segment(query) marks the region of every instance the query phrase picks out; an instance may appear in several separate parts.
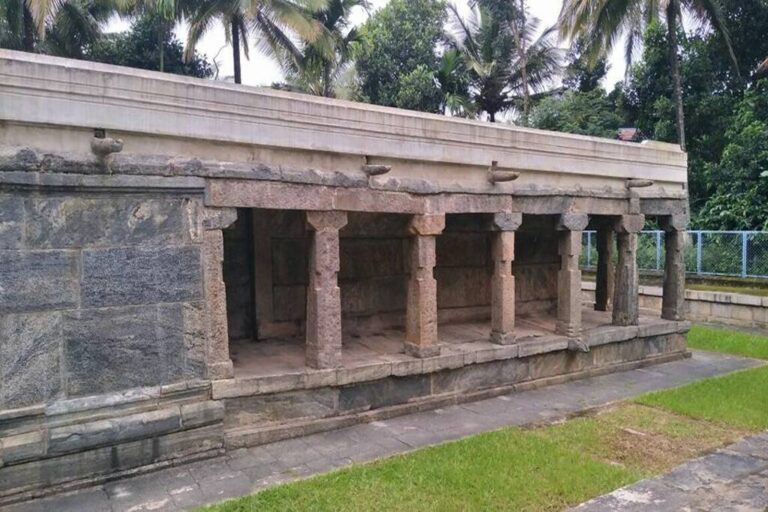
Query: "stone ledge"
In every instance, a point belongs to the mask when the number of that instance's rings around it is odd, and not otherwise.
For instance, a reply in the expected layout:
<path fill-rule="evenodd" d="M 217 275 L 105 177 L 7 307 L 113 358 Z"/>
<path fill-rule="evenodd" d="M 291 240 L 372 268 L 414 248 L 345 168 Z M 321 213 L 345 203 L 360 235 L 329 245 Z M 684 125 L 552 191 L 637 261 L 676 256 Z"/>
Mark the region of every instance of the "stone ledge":
<path fill-rule="evenodd" d="M 386 361 L 375 363 L 365 362 L 344 368 L 319 370 L 307 369 L 271 376 L 244 377 L 212 381 L 212 398 L 216 400 L 269 394 L 287 391 L 304 390 L 330 386 L 341 386 L 376 380 L 392 376 L 401 377 L 426 374 L 488 362 L 528 357 L 568 350 L 568 337 L 552 335 L 532 338 L 522 338 L 514 345 L 496 345 L 489 342 L 477 342 L 459 347 L 445 345 L 442 353 L 438 356 L 417 359 L 403 355 L 389 356 L 396 361 Z M 625 327 L 614 326 L 594 328 L 588 331 L 585 340 L 590 347 L 625 341 L 635 338 L 642 338 L 675 333 L 683 333 L 690 329 L 690 323 L 661 320 L 648 324 Z"/>
<path fill-rule="evenodd" d="M 738 305 L 756 307 L 768 307 L 768 297 L 764 297 L 744 294 L 724 292 L 717 292 L 686 289 L 685 294 L 686 300 Z M 663 288 L 656 286 L 640 285 L 638 294 L 653 297 L 663 297 Z M 582 290 L 587 291 L 593 291 L 597 288 L 595 282 L 585 280 L 582 284 Z"/>

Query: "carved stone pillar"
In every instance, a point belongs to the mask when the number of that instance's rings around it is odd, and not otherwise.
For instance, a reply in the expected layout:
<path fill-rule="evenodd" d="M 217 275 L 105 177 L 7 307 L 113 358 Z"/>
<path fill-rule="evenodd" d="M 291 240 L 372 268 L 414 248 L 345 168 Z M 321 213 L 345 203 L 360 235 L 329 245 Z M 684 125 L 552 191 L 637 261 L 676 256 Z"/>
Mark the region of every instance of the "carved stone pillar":
<path fill-rule="evenodd" d="M 596 244 L 598 256 L 596 272 L 595 304 L 594 309 L 597 311 L 609 311 L 612 307 L 615 278 L 615 266 L 613 260 L 615 241 L 613 226 L 609 225 L 600 225 L 597 230 Z"/>
<path fill-rule="evenodd" d="M 621 215 L 614 224 L 617 235 L 618 261 L 616 272 L 616 279 L 612 320 L 614 325 L 622 326 L 639 325 L 639 286 L 637 262 L 637 254 L 638 234 L 642 229 L 645 223 L 644 215 L 640 214 Z"/>
<path fill-rule="evenodd" d="M 686 317 L 684 307 L 685 301 L 685 273 L 684 250 L 686 234 L 687 216 L 680 215 L 667 217 L 662 223 L 665 233 L 665 262 L 662 307 L 662 318 L 670 320 L 682 320 Z"/>
<path fill-rule="evenodd" d="M 437 284 L 433 274 L 436 261 L 436 238 L 445 228 L 445 214 L 430 214 L 428 215 L 415 215 L 409 226 L 409 231 L 412 236 L 410 247 L 410 274 L 407 295 L 406 330 L 405 353 L 416 357 L 428 357 L 437 355 L 441 352 L 437 341 L 438 337 L 437 326 Z"/>
<path fill-rule="evenodd" d="M 510 344 L 515 342 L 515 279 L 512 273 L 512 263 L 514 259 L 515 231 L 520 225 L 522 221 L 522 213 L 516 213 L 504 212 L 493 215 L 490 228 L 492 232 L 492 250 L 493 274 L 491 280 L 491 330 L 490 339 L 493 343 L 502 344 Z"/>
<path fill-rule="evenodd" d="M 234 377 L 233 365 L 229 353 L 229 342 L 225 284 L 223 278 L 223 263 L 224 255 L 222 230 L 228 227 L 237 220 L 237 210 L 233 208 L 205 208 L 203 218 L 202 247 L 203 269 L 203 281 L 208 322 L 207 329 L 207 370 L 209 379 L 225 379 Z"/>
<path fill-rule="evenodd" d="M 575 338 L 580 337 L 582 325 L 582 305 L 581 272 L 579 266 L 579 259 L 582 242 L 582 233 L 588 223 L 588 216 L 584 214 L 568 213 L 560 216 L 556 228 L 559 232 L 558 250 L 560 258 L 560 268 L 558 272 L 558 293 L 556 333 Z"/>
<path fill-rule="evenodd" d="M 306 337 L 306 365 L 318 369 L 339 367 L 342 362 L 341 302 L 337 276 L 340 267 L 339 250 L 339 230 L 347 224 L 347 213 L 338 211 L 307 211 L 307 225 L 312 229 L 312 239 L 310 245 L 309 270 L 309 282 L 307 292 Z"/>

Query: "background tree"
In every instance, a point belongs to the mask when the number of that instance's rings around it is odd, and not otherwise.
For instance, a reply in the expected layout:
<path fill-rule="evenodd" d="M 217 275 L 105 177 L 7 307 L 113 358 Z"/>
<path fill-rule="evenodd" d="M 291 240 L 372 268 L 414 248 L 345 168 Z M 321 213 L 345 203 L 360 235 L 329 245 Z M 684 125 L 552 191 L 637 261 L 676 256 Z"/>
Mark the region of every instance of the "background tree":
<path fill-rule="evenodd" d="M 90 60 L 112 64 L 159 71 L 159 56 L 160 51 L 157 35 L 159 23 L 165 23 L 165 20 L 159 20 L 151 15 L 145 15 L 137 18 L 132 22 L 130 30 L 124 32 L 104 35 L 89 49 L 86 58 Z M 206 78 L 211 77 L 213 73 L 210 63 L 203 57 L 196 54 L 193 58 L 187 61 L 183 59 L 183 45 L 175 36 L 163 41 L 163 51 L 166 56 L 164 60 L 164 72 Z"/>
<path fill-rule="evenodd" d="M 360 30 L 360 40 L 354 52 L 362 97 L 371 103 L 440 113 L 446 97 L 439 86 L 436 75 L 441 63 L 436 51 L 442 38 L 445 15 L 445 4 L 438 0 L 391 0 L 385 7 L 373 14 Z"/>
<path fill-rule="evenodd" d="M 588 55 L 594 59 L 609 53 L 614 43 L 623 36 L 627 37 L 626 57 L 631 60 L 638 31 L 658 20 L 661 14 L 665 15 L 667 23 L 667 61 L 670 71 L 678 141 L 682 149 L 686 151 L 686 143 L 681 71 L 678 60 L 679 45 L 678 38 L 683 8 L 690 17 L 701 23 L 708 23 L 719 34 L 736 67 L 736 58 L 731 47 L 729 32 L 726 26 L 726 19 L 717 0 L 665 0 L 661 2 L 654 0 L 608 0 L 597 2 L 590 0 L 564 0 L 559 22 L 562 36 L 571 40 L 583 37 L 588 41 Z"/>
<path fill-rule="evenodd" d="M 183 9 L 190 23 L 186 46 L 186 57 L 191 58 L 202 37 L 215 25 L 222 24 L 226 34 L 227 42 L 232 46 L 235 83 L 241 83 L 241 52 L 249 56 L 248 37 L 254 37 L 260 51 L 275 58 L 284 51 L 297 55 L 301 53 L 292 38 L 293 34 L 306 41 L 314 41 L 322 34 L 322 27 L 310 16 L 315 12 L 325 8 L 328 0 L 186 0 Z"/>
<path fill-rule="evenodd" d="M 281 65 L 288 87 L 312 94 L 330 97 L 336 96 L 336 83 L 344 74 L 350 64 L 352 47 L 360 38 L 358 29 L 352 26 L 350 17 L 354 9 L 370 10 L 370 3 L 366 0 L 331 0 L 326 7 L 313 13 L 312 17 L 322 28 L 322 34 L 313 41 L 303 41 L 297 52 L 282 52 Z"/>
<path fill-rule="evenodd" d="M 504 15 L 499 14 L 500 6 L 476 2 L 467 17 L 462 17 L 455 5 L 448 5 L 450 25 L 447 33 L 450 45 L 461 53 L 470 74 L 470 94 L 477 110 L 487 112 L 490 122 L 495 122 L 497 114 L 522 104 L 523 122 L 526 125 L 531 92 L 543 91 L 552 81 L 559 71 L 560 50 L 556 47 L 552 28 L 539 33 L 539 21 L 533 17 L 525 17 L 512 5 L 512 12 Z M 514 28 L 506 21 L 521 15 Z"/>

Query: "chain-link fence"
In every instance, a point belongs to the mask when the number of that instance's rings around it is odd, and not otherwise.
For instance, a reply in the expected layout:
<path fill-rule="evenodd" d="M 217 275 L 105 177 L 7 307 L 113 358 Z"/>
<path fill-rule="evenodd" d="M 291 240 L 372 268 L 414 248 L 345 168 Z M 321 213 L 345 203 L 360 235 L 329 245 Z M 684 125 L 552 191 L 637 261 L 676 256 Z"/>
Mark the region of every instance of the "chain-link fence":
<path fill-rule="evenodd" d="M 695 230 L 687 232 L 685 255 L 686 271 L 691 274 L 768 278 L 768 231 L 707 231 Z M 644 231 L 639 234 L 637 255 L 638 267 L 642 270 L 661 271 L 665 268 L 664 231 Z M 581 265 L 587 269 L 594 269 L 597 262 L 596 231 L 585 231 L 583 235 L 583 248 L 581 256 Z"/>

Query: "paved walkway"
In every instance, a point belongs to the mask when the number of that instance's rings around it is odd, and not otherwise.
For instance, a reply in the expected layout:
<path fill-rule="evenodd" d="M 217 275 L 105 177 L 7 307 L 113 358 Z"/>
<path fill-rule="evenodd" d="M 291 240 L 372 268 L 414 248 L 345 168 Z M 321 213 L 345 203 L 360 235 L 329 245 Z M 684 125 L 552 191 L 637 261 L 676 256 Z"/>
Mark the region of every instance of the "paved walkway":
<path fill-rule="evenodd" d="M 763 512 L 768 510 L 768 432 L 743 440 L 706 456 L 684 463 L 665 475 L 641 481 L 585 503 L 575 508 L 572 512 L 631 512 L 635 511 L 674 512 L 734 511 L 743 512 Z"/>
<path fill-rule="evenodd" d="M 233 497 L 249 494 L 269 486 L 356 463 L 363 462 L 502 427 L 555 421 L 583 410 L 604 405 L 649 391 L 678 386 L 692 381 L 758 365 L 759 361 L 723 355 L 697 352 L 693 358 L 650 367 L 570 382 L 427 412 L 419 413 L 237 451 L 222 457 L 121 480 L 67 494 L 6 507 L 3 512 L 53 511 L 60 512 L 129 512 L 187 510 Z"/>

